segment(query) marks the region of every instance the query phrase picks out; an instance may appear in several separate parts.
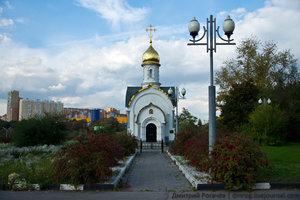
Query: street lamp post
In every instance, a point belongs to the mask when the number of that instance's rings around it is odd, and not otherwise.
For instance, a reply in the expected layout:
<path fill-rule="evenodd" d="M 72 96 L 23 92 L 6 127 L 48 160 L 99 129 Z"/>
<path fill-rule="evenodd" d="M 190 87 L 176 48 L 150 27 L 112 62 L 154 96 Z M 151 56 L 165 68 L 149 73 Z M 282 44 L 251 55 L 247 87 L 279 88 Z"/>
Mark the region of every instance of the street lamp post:
<path fill-rule="evenodd" d="M 271 104 L 271 101 L 269 97 L 267 101 L 264 97 L 263 101 L 261 98 L 258 100 L 258 102 L 260 105 L 264 105 Z"/>
<path fill-rule="evenodd" d="M 216 92 L 214 84 L 213 73 L 213 52 L 216 52 L 216 45 L 234 45 L 236 44 L 231 42 L 234 40 L 229 38 L 233 33 L 235 26 L 234 22 L 229 16 L 224 20 L 223 25 L 223 30 L 228 39 L 225 39 L 220 36 L 219 29 L 219 25 L 216 29 L 216 20 L 211 14 L 209 20 L 207 17 L 207 22 L 206 26 L 207 27 L 203 26 L 204 32 L 200 39 L 196 39 L 196 35 L 197 36 L 200 29 L 200 25 L 198 21 L 197 21 L 195 17 L 191 20 L 188 26 L 189 31 L 191 36 L 193 37 L 187 45 L 206 45 L 207 49 L 210 53 L 210 75 L 209 98 L 209 152 L 213 151 L 213 147 L 216 140 Z M 217 35 L 221 40 L 227 43 L 222 42 L 220 43 L 216 41 Z M 206 43 L 200 43 L 200 41 L 206 36 Z"/>
<path fill-rule="evenodd" d="M 265 98 L 264 97 L 262 101 L 261 97 L 258 101 L 259 105 L 263 106 L 264 108 L 263 107 L 265 114 L 266 112 L 265 106 L 267 105 L 270 105 L 271 103 L 271 102 L 270 98 L 267 99 Z M 264 132 L 265 136 L 267 136 L 267 122 L 264 128 Z M 260 146 L 262 142 L 261 141 L 261 137 L 259 140 L 259 141 Z"/>
<path fill-rule="evenodd" d="M 180 93 L 178 87 L 176 87 L 175 90 L 176 106 L 176 129 L 175 134 L 179 133 L 178 132 L 178 128 L 179 124 L 178 119 L 178 101 L 181 99 L 185 99 L 185 96 L 186 92 L 185 88 L 182 88 L 181 92 Z M 169 88 L 168 93 L 170 96 L 174 93 L 173 92 L 172 88 Z"/>

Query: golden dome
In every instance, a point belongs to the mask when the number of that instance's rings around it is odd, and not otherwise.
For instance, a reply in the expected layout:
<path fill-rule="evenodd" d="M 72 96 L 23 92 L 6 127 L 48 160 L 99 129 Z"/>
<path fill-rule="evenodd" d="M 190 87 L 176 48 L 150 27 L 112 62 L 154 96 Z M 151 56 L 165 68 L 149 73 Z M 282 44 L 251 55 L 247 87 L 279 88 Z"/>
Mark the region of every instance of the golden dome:
<path fill-rule="evenodd" d="M 160 59 L 159 54 L 157 52 L 152 46 L 152 41 L 150 41 L 150 45 L 148 49 L 144 52 L 142 60 L 143 61 L 142 66 L 151 64 L 155 64 L 159 66 L 161 65 L 159 63 Z"/>

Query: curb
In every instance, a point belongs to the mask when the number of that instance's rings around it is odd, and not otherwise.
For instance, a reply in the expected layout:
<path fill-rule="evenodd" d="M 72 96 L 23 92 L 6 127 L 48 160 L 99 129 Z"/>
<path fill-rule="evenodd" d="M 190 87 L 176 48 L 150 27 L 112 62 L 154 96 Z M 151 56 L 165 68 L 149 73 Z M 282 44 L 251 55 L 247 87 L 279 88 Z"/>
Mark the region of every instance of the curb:
<path fill-rule="evenodd" d="M 136 153 L 132 154 L 129 159 L 125 162 L 125 166 L 121 168 L 119 173 L 116 177 L 114 181 L 111 183 L 107 183 L 99 184 L 101 183 L 91 184 L 81 184 L 76 186 L 71 184 L 46 184 L 42 185 L 36 184 L 29 184 L 29 188 L 31 188 L 35 190 L 51 190 L 70 191 L 75 191 L 94 190 L 112 190 L 117 187 L 122 178 L 125 173 L 126 169 L 129 168 L 136 155 Z M 9 190 L 10 188 L 11 187 L 7 184 L 0 184 L 0 190 Z M 20 188 L 21 186 L 20 184 L 16 184 L 17 188 Z"/>
<path fill-rule="evenodd" d="M 117 187 L 121 179 L 125 173 L 126 169 L 129 168 L 129 167 L 131 164 L 136 155 L 136 151 L 126 162 L 124 167 L 122 168 L 114 182 L 112 184 L 115 186 L 113 187 Z"/>
<path fill-rule="evenodd" d="M 280 183 L 276 182 L 275 184 L 275 182 L 273 183 L 271 182 L 270 184 L 272 189 L 284 189 L 288 188 L 299 189 L 300 191 L 300 182 L 288 183 Z"/>
<path fill-rule="evenodd" d="M 192 185 L 195 189 L 196 187 L 198 191 L 198 185 L 201 185 L 202 183 L 202 182 L 196 179 L 195 178 L 195 177 L 189 174 L 183 165 L 180 164 L 178 160 L 171 155 L 169 151 L 167 151 L 168 154 L 171 159 L 175 162 L 179 169 L 184 175 Z"/>
<path fill-rule="evenodd" d="M 189 173 L 181 163 L 168 151 L 167 152 L 169 156 L 176 164 L 180 170 L 185 176 L 188 180 L 193 186 L 195 188 L 198 190 L 225 190 L 225 185 L 221 183 L 217 183 L 211 184 L 204 183 L 196 179 L 190 174 Z M 255 190 L 261 190 L 280 189 L 284 189 L 288 188 L 295 189 L 300 189 L 300 182 L 295 182 L 297 183 L 256 183 L 253 188 Z"/>

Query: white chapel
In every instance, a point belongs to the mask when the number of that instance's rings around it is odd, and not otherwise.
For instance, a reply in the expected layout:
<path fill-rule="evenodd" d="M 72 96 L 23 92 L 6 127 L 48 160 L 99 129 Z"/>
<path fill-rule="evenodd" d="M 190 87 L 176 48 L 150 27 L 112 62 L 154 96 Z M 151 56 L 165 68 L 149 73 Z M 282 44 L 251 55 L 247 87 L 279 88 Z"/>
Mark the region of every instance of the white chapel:
<path fill-rule="evenodd" d="M 144 53 L 142 59 L 143 77 L 143 81 L 140 86 L 128 86 L 127 88 L 125 104 L 126 104 L 128 119 L 127 128 L 128 132 L 136 136 L 140 140 L 148 142 L 154 142 L 163 140 L 165 142 L 174 140 L 174 109 L 177 104 L 174 92 L 169 96 L 168 91 L 170 88 L 175 92 L 175 87 L 162 87 L 159 78 L 160 59 L 159 55 L 152 45 L 151 24 L 150 27 L 150 46 Z"/>

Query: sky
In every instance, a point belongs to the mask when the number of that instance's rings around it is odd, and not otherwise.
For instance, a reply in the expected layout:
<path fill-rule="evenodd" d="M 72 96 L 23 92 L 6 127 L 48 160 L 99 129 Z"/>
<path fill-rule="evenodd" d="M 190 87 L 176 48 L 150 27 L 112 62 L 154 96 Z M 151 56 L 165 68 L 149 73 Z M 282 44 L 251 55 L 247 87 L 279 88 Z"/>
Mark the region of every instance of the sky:
<path fill-rule="evenodd" d="M 238 46 L 241 40 L 251 37 L 256 37 L 262 41 L 274 41 L 280 50 L 290 49 L 292 54 L 299 60 L 300 56 L 300 0 L 226 0 L 193 0 L 83 0 L 0 0 L 0 115 L 6 114 L 7 92 L 13 90 L 19 90 L 21 98 L 62 101 L 65 107 L 88 108 L 97 108 L 114 107 L 125 113 L 125 95 L 127 86 L 140 86 L 142 82 L 142 57 L 149 44 L 149 36 L 145 29 L 151 24 L 158 30 L 153 33 L 153 46 L 160 55 L 160 81 L 163 86 L 175 86 L 187 89 L 186 99 L 179 101 L 179 112 L 185 106 L 193 115 L 207 123 L 208 115 L 209 56 L 205 46 L 187 46 L 190 36 L 187 27 L 190 20 L 195 16 L 200 23 L 202 32 L 209 14 L 216 17 L 217 24 L 221 29 L 224 20 L 228 14 L 235 22 L 235 29 L 232 37 Z M 236 51 L 236 46 L 217 46 L 217 51 L 214 55 L 214 72 L 220 70 L 225 60 L 234 58 Z"/>

